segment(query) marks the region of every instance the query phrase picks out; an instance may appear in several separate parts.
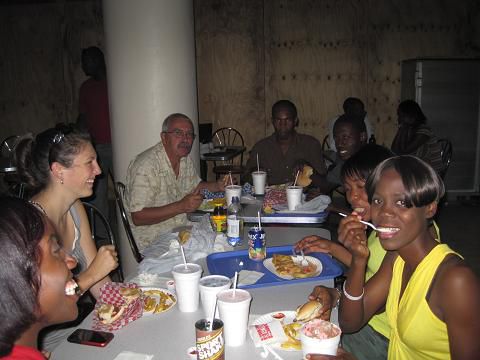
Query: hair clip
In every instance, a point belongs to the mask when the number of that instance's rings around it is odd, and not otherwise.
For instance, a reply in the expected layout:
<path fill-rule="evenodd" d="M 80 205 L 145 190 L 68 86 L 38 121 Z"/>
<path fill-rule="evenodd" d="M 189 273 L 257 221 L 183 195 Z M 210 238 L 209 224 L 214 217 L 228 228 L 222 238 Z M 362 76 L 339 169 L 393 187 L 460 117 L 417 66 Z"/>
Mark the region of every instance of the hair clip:
<path fill-rule="evenodd" d="M 61 133 L 57 133 L 54 137 L 52 141 L 53 141 L 53 144 L 57 144 L 61 142 L 64 138 L 64 134 L 60 132 Z"/>

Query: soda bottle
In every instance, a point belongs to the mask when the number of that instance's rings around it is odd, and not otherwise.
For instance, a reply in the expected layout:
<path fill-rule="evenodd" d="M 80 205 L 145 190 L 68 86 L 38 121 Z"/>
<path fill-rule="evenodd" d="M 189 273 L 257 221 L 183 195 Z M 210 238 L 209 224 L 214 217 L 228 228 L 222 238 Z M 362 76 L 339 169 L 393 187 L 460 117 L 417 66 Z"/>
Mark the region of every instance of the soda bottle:
<path fill-rule="evenodd" d="M 232 197 L 232 202 L 227 209 L 227 241 L 231 246 L 235 246 L 240 244 L 242 240 L 243 234 L 243 219 L 241 219 L 242 213 L 242 209 L 239 198 L 236 196 Z"/>

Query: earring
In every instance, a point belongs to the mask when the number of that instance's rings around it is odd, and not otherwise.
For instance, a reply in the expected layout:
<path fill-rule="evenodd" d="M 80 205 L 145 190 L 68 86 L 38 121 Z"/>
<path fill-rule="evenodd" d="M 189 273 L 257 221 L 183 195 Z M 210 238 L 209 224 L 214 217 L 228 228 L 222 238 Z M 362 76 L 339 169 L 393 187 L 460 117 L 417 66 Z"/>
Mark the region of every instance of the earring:
<path fill-rule="evenodd" d="M 63 186 L 64 182 L 64 179 L 62 178 L 64 177 L 60 178 L 60 182 Z"/>

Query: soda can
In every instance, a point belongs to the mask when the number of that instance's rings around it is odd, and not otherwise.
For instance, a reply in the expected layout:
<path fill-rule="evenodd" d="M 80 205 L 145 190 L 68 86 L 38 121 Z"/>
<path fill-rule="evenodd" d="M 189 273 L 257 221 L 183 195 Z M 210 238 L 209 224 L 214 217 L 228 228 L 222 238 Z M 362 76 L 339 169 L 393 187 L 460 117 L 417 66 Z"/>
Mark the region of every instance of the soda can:
<path fill-rule="evenodd" d="M 266 257 L 266 239 L 264 230 L 256 226 L 251 228 L 248 232 L 248 237 L 249 249 L 248 253 L 251 260 L 260 261 L 264 260 Z"/>
<path fill-rule="evenodd" d="M 223 331 L 223 322 L 218 319 L 213 319 L 213 326 L 210 326 L 211 322 L 207 319 L 202 319 L 195 322 L 196 334 L 196 340 L 197 360 L 224 360 L 224 356 L 225 349 Z"/>

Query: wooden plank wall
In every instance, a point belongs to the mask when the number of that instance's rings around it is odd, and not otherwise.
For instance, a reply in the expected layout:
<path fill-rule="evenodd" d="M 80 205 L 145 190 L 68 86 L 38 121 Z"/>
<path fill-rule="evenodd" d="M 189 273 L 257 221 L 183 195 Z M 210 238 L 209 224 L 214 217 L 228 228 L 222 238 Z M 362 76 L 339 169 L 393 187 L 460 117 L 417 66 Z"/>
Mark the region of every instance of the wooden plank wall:
<path fill-rule="evenodd" d="M 201 123 L 213 122 L 215 128 L 232 125 L 242 132 L 249 148 L 258 140 L 271 132 L 270 111 L 272 103 L 281 98 L 291 98 L 299 108 L 300 131 L 314 135 L 321 140 L 326 133 L 326 122 L 341 111 L 341 104 L 347 96 L 361 97 L 366 104 L 370 119 L 374 120 L 378 142 L 390 145 L 395 131 L 396 109 L 400 96 L 400 60 L 417 57 L 480 57 L 480 2 L 471 0 L 194 0 L 196 28 L 199 116 Z M 15 133 L 36 132 L 59 121 L 74 121 L 77 115 L 78 89 L 85 77 L 80 68 L 80 49 L 92 45 L 104 48 L 101 0 L 81 1 L 4 2 L 0 7 L 0 45 L 2 52 L 0 63 L 0 139 Z"/>
<path fill-rule="evenodd" d="M 80 85 L 86 78 L 81 69 L 80 62 L 81 49 L 93 45 L 102 47 L 103 37 L 103 20 L 100 0 L 94 1 L 35 2 L 18 4 L 9 2 L 0 6 L 0 47 L 2 51 L 0 66 L 0 140 L 12 134 L 22 134 L 30 131 L 34 133 L 51 126 L 58 122 L 67 122 L 74 121 L 78 115 L 78 90 Z"/>
<path fill-rule="evenodd" d="M 364 101 L 370 118 L 375 125 L 377 142 L 390 145 L 396 130 L 396 108 L 400 100 L 401 60 L 419 57 L 463 58 L 480 56 L 480 2 L 466 0 L 367 0 L 261 0 L 239 1 L 217 0 L 196 0 L 196 9 L 198 60 L 200 122 L 210 122 L 214 118 L 214 128 L 227 123 L 224 119 L 237 119 L 239 113 L 253 112 L 256 116 L 245 117 L 241 122 L 231 121 L 231 125 L 238 126 L 245 135 L 248 147 L 273 131 L 270 121 L 271 105 L 278 99 L 289 98 L 298 106 L 300 120 L 299 131 L 312 134 L 322 141 L 329 119 L 342 112 L 341 105 L 347 96 L 356 96 Z M 255 44 L 255 47 L 243 46 L 241 52 L 233 44 Z M 240 98 L 236 90 L 238 83 L 245 90 Z M 264 113 L 259 113 L 259 106 L 263 101 Z M 263 33 L 259 32 L 259 23 L 263 23 Z M 264 59 L 264 63 L 250 64 Z M 258 48 L 263 38 L 263 49 Z M 220 57 L 221 52 L 231 52 Z M 204 52 L 214 52 L 207 56 Z"/>

